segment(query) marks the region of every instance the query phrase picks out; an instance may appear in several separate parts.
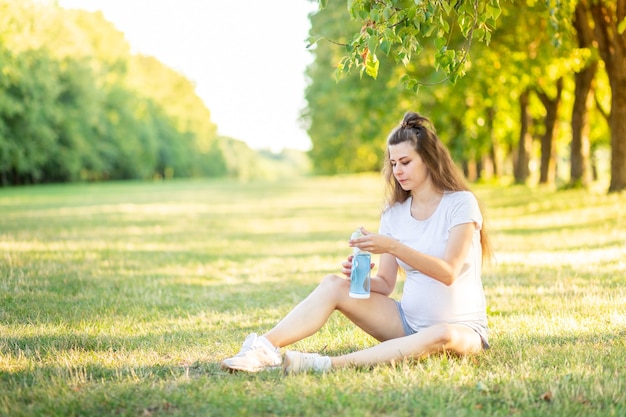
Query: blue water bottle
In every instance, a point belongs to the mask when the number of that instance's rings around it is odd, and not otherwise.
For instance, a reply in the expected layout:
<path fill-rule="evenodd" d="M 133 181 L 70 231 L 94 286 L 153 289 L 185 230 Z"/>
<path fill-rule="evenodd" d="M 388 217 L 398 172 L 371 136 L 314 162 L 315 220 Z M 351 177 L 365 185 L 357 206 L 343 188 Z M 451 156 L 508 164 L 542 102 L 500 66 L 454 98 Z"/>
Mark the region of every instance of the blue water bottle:
<path fill-rule="evenodd" d="M 351 273 L 350 278 L 351 279 L 350 284 L 349 297 L 356 298 L 365 299 L 370 297 L 370 278 L 371 256 L 369 252 L 361 250 L 357 247 L 354 247 Z M 359 227 L 351 236 L 351 240 L 363 236 Z"/>

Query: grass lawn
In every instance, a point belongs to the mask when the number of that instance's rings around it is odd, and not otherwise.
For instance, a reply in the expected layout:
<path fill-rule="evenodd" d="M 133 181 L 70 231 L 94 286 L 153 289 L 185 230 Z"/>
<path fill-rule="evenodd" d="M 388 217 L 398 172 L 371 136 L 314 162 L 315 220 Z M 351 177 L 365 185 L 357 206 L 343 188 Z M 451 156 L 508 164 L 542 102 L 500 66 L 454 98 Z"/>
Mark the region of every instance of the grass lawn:
<path fill-rule="evenodd" d="M 478 357 L 460 359 L 443 355 L 366 369 L 345 369 L 326 374 L 308 374 L 285 377 L 279 370 L 252 374 L 222 372 L 218 362 L 237 352 L 244 337 L 252 331 L 265 332 L 309 292 L 325 274 L 336 272 L 349 249 L 346 242 L 354 228 L 361 225 L 375 232 L 382 203 L 382 183 L 377 175 L 302 179 L 278 183 L 240 183 L 222 180 L 63 185 L 0 189 L 0 416 L 382 416 L 625 416 L 626 408 L 626 195 L 571 190 L 558 192 L 524 187 L 476 186 L 475 191 L 484 204 L 497 259 L 483 275 L 489 311 L 491 349 Z M 336 313 L 319 333 L 292 348 L 336 354 L 370 346 L 375 341 Z"/>

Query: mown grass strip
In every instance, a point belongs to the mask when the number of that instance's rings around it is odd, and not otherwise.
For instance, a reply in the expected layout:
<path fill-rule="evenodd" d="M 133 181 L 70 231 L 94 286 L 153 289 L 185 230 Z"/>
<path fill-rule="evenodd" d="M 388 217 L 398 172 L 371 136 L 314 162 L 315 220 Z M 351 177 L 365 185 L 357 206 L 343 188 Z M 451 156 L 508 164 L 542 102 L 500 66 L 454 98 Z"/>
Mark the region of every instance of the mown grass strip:
<path fill-rule="evenodd" d="M 496 252 L 495 263 L 485 271 L 484 281 L 489 306 L 492 348 L 479 357 L 461 359 L 442 356 L 363 369 L 343 370 L 324 375 L 302 375 L 286 378 L 278 371 L 252 375 L 224 373 L 219 367 L 219 360 L 237 351 L 247 332 L 267 330 L 312 289 L 323 275 L 336 272 L 348 250 L 346 242 L 353 228 L 360 225 L 375 231 L 383 201 L 379 176 L 348 176 L 332 178 L 308 178 L 279 183 L 240 183 L 229 181 L 190 181 L 44 186 L 0 190 L 0 416 L 68 416 L 321 415 L 374 416 L 453 415 L 598 416 L 626 414 L 626 214 L 626 196 L 572 190 L 559 192 L 521 187 L 476 186 L 475 190 L 484 203 Z M 295 345 L 298 349 L 342 354 L 375 342 L 338 314 L 318 334 Z"/>

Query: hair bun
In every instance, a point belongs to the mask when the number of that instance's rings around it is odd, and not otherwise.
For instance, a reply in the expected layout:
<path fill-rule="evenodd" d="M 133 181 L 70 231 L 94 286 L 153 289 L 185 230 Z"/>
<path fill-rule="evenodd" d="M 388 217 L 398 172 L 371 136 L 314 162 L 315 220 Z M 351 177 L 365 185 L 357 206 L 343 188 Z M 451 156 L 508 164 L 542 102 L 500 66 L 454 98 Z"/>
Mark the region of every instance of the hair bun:
<path fill-rule="evenodd" d="M 404 117 L 400 127 L 404 128 L 421 128 L 426 120 L 425 118 L 414 112 L 407 112 Z"/>
<path fill-rule="evenodd" d="M 430 131 L 434 133 L 435 131 L 433 126 L 429 119 L 415 112 L 407 112 L 404 117 L 401 123 L 400 127 L 407 129 L 414 129 L 418 130 L 425 129 Z"/>

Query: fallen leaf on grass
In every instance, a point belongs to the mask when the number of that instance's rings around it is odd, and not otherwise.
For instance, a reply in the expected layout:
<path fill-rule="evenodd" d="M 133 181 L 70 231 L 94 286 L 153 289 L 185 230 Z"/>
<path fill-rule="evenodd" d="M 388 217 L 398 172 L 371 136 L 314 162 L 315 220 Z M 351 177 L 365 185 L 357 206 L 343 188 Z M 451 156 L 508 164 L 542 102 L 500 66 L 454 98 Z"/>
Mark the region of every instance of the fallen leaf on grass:
<path fill-rule="evenodd" d="M 551 391 L 547 391 L 543 393 L 539 398 L 544 401 L 549 402 L 552 400 L 553 396 L 552 392 Z"/>

